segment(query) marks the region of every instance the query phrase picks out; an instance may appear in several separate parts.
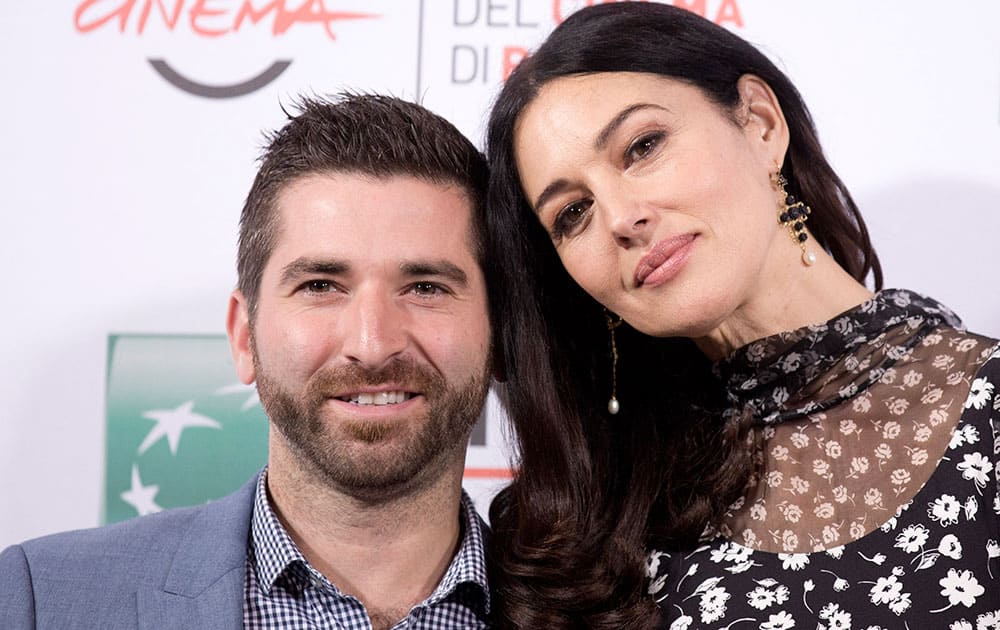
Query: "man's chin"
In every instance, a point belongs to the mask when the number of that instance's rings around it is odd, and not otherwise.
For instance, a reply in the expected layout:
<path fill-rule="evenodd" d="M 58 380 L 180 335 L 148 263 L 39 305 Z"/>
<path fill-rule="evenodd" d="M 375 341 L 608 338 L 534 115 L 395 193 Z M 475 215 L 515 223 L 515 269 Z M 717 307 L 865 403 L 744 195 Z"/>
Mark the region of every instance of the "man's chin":
<path fill-rule="evenodd" d="M 384 478 L 406 477 L 413 474 L 413 470 L 402 471 L 402 468 L 418 468 L 435 457 L 436 448 L 429 453 L 427 447 L 428 436 L 424 435 L 425 426 L 419 423 L 419 418 L 406 421 L 390 421 L 340 422 L 336 429 L 327 433 L 320 440 L 328 446 L 323 453 L 316 453 L 321 465 L 355 473 L 350 475 L 358 483 L 364 483 L 366 477 L 371 477 L 376 485 L 382 485 Z"/>
<path fill-rule="evenodd" d="M 391 439 L 370 443 L 358 440 L 341 449 L 339 461 L 314 462 L 326 473 L 328 482 L 345 494 L 369 503 L 379 503 L 410 495 L 432 482 L 446 469 L 444 452 L 440 452 L 424 457 L 416 457 Z"/>
<path fill-rule="evenodd" d="M 361 442 L 373 446 L 390 442 L 405 431 L 401 421 L 376 421 L 348 422 L 343 425 L 342 429 L 348 441 Z"/>

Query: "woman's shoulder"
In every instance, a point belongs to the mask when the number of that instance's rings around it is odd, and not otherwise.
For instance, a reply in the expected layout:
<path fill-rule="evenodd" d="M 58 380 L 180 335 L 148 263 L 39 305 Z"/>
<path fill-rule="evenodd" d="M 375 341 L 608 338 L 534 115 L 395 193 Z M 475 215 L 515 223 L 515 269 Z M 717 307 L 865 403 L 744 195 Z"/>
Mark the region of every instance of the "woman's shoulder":
<path fill-rule="evenodd" d="M 982 344 L 982 350 L 980 354 L 981 362 L 981 366 L 976 376 L 987 377 L 992 377 L 995 383 L 1000 379 L 1000 341 L 992 338 L 974 334 L 966 333 L 970 339 L 976 340 Z"/>
<path fill-rule="evenodd" d="M 951 350 L 951 354 L 959 364 L 963 364 L 966 380 L 969 390 L 964 406 L 964 410 L 984 410 L 1000 412 L 1000 347 L 1000 340 L 962 330 L 944 331 L 943 336 L 947 342 L 946 348 Z"/>
<path fill-rule="evenodd" d="M 921 361 L 928 361 L 931 367 L 962 375 L 966 377 L 983 373 L 997 373 L 1000 369 L 1000 341 L 988 336 L 971 332 L 965 329 L 945 324 L 941 324 L 926 333 L 913 348 L 909 358 Z"/>

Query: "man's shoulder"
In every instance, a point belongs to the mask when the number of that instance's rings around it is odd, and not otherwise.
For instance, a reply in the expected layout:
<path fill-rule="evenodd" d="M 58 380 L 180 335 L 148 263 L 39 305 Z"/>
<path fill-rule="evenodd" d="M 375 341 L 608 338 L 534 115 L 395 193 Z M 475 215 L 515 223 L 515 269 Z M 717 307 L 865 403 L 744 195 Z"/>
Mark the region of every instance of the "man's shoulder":
<path fill-rule="evenodd" d="M 106 612 L 135 601 L 135 592 L 146 588 L 180 593 L 194 596 L 215 584 L 222 576 L 244 566 L 253 500 L 254 478 L 236 493 L 199 506 L 173 509 L 101 527 L 53 534 L 12 546 L 0 553 L 0 592 L 6 592 L 40 614 L 59 614 L 67 605 L 76 604 L 86 610 Z M 0 602 L 0 622 L 16 612 L 16 602 Z"/>
<path fill-rule="evenodd" d="M 56 533 L 24 542 L 20 546 L 29 557 L 41 558 L 54 556 L 64 561 L 72 562 L 90 557 L 102 558 L 109 547 L 115 551 L 111 559 L 120 561 L 133 556 L 152 556 L 173 550 L 186 538 L 199 532 L 191 532 L 192 525 L 209 526 L 200 534 L 211 535 L 244 519 L 249 524 L 249 513 L 252 509 L 252 493 L 256 477 L 235 493 L 197 506 L 175 508 L 99 527 Z"/>
<path fill-rule="evenodd" d="M 101 563 L 109 561 L 120 563 L 131 558 L 141 559 L 174 549 L 188 532 L 192 522 L 204 511 L 217 509 L 214 502 L 199 506 L 176 508 L 99 527 L 61 532 L 25 541 L 18 546 L 32 563 L 51 561 L 65 567 L 81 563 Z"/>

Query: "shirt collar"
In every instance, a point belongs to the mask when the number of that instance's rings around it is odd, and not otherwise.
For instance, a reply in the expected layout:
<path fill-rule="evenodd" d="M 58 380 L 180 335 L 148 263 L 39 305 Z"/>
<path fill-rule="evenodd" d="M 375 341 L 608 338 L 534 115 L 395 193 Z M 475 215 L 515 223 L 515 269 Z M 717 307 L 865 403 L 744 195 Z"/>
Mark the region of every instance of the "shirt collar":
<path fill-rule="evenodd" d="M 308 580 L 326 579 L 309 564 L 279 520 L 271 506 L 266 487 L 267 468 L 258 477 L 251 528 L 251 545 L 258 584 L 264 594 L 269 595 L 273 586 L 284 576 L 294 590 L 298 591 L 305 587 Z M 467 585 L 471 586 L 477 600 L 481 601 L 483 617 L 489 614 L 490 606 L 490 593 L 488 585 L 485 556 L 484 525 L 469 495 L 462 490 L 459 518 L 462 524 L 462 538 L 457 551 L 437 588 L 423 604 L 432 605 L 450 598 Z"/>
<path fill-rule="evenodd" d="M 258 584 L 264 594 L 269 595 L 272 588 L 282 575 L 287 573 L 291 586 L 300 588 L 304 586 L 301 579 L 306 577 L 308 563 L 278 519 L 271 506 L 266 487 L 267 471 L 266 467 L 259 477 L 256 490 L 251 527 L 251 538 L 252 552 Z"/>
<path fill-rule="evenodd" d="M 836 406 L 845 400 L 861 394 L 881 378 L 885 371 L 933 330 L 942 325 L 960 329 L 962 325 L 957 316 L 945 306 L 925 296 L 901 289 L 886 289 L 877 293 L 869 300 L 838 315 L 827 322 L 769 336 L 742 347 L 712 367 L 725 386 L 731 407 L 726 410 L 726 415 L 748 413 L 754 424 L 772 425 L 792 420 Z M 854 370 L 846 367 L 851 357 L 856 358 Z"/>
<path fill-rule="evenodd" d="M 426 603 L 433 604 L 450 597 L 461 587 L 467 584 L 476 587 L 482 598 L 484 616 L 490 612 L 490 593 L 488 584 L 483 533 L 485 525 L 479 516 L 471 499 L 463 489 L 461 498 L 460 513 L 459 517 L 462 523 L 462 539 L 459 548 L 439 585 L 428 599 Z"/>

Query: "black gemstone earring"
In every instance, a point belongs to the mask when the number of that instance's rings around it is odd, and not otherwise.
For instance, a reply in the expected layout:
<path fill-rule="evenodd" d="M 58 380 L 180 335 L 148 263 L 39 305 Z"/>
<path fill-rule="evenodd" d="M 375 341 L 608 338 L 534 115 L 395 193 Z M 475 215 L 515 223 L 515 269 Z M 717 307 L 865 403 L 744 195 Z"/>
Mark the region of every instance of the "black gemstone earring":
<path fill-rule="evenodd" d="M 786 191 L 785 187 L 788 183 L 779 170 L 774 174 L 775 183 L 781 198 L 778 222 L 789 230 L 790 235 L 798 244 L 803 252 L 801 258 L 804 265 L 811 266 L 816 262 L 816 255 L 805 246 L 809 236 L 806 230 L 806 223 L 812 210 L 808 206 Z"/>

